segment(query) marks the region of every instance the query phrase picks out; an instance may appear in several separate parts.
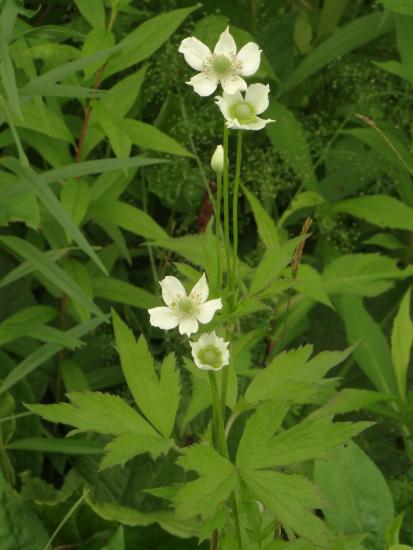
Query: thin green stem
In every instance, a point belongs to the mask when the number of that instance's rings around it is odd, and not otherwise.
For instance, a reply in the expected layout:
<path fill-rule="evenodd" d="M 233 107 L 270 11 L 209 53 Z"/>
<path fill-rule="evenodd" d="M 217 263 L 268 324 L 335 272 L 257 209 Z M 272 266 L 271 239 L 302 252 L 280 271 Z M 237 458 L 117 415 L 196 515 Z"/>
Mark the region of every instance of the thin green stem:
<path fill-rule="evenodd" d="M 228 290 L 230 290 L 232 277 L 231 272 L 231 261 L 230 238 L 229 202 L 229 184 L 228 161 L 228 129 L 224 123 L 223 143 L 224 153 L 224 162 L 223 185 L 223 195 L 224 217 L 224 236 L 225 250 L 227 269 L 227 284 Z"/>
<path fill-rule="evenodd" d="M 236 290 L 238 254 L 238 197 L 240 182 L 240 178 L 242 159 L 242 149 L 243 131 L 238 129 L 237 136 L 237 145 L 236 166 L 236 170 L 234 183 L 233 196 L 233 255 L 232 278 L 232 286 L 231 298 L 233 306 L 235 305 L 236 297 Z"/>
<path fill-rule="evenodd" d="M 222 268 L 221 265 L 221 248 L 220 244 L 221 236 L 221 213 L 222 191 L 222 174 L 218 172 L 217 177 L 217 194 L 216 199 L 215 224 L 217 256 L 217 287 L 219 291 L 221 287 Z"/>
<path fill-rule="evenodd" d="M 58 534 L 65 524 L 70 518 L 74 513 L 78 507 L 82 504 L 86 497 L 86 493 L 84 493 L 74 504 L 69 510 L 57 527 L 44 548 L 44 550 L 48 550 L 51 546 L 52 543 Z"/>

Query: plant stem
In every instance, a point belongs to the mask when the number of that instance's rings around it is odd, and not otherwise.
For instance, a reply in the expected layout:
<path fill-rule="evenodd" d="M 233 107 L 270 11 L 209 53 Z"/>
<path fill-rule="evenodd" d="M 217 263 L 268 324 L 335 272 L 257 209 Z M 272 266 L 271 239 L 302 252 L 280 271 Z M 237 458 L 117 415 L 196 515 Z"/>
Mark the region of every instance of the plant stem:
<path fill-rule="evenodd" d="M 235 305 L 236 295 L 236 282 L 237 278 L 236 274 L 237 270 L 238 254 L 238 196 L 239 190 L 242 159 L 242 145 L 243 131 L 238 129 L 237 136 L 237 145 L 236 166 L 236 170 L 234 183 L 233 196 L 233 255 L 232 278 L 232 284 L 233 286 L 231 296 L 233 306 Z"/>
<path fill-rule="evenodd" d="M 228 129 L 224 123 L 223 143 L 224 153 L 224 161 L 223 184 L 224 222 L 224 236 L 225 250 L 227 269 L 227 286 L 230 293 L 232 276 L 231 273 L 231 261 L 230 238 L 230 233 L 229 229 L 230 225 L 229 218 L 229 185 L 228 162 Z"/>
<path fill-rule="evenodd" d="M 215 220 L 215 224 L 217 255 L 217 287 L 219 291 L 221 288 L 221 276 L 222 272 L 221 267 L 221 249 L 220 245 L 221 233 L 221 213 L 222 191 L 222 174 L 217 172 L 217 194 L 216 199 Z"/>

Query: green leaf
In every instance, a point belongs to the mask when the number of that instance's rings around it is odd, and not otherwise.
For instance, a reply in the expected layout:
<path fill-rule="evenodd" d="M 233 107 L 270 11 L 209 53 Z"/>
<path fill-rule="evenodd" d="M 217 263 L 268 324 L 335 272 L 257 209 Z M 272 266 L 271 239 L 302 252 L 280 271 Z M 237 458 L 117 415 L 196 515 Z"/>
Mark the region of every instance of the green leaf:
<path fill-rule="evenodd" d="M 339 213 L 345 213 L 363 220 L 380 227 L 413 231 L 413 209 L 402 202 L 392 197 L 385 195 L 372 195 L 348 199 L 338 203 L 333 206 L 333 211 Z"/>
<path fill-rule="evenodd" d="M 408 15 L 413 16 L 413 7 L 410 0 L 380 0 L 384 7 L 390 10 L 403 15 Z"/>
<path fill-rule="evenodd" d="M 313 192 L 318 190 L 318 183 L 315 174 L 309 146 L 303 128 L 292 112 L 287 109 L 284 105 L 272 98 L 270 102 L 270 106 L 266 113 L 268 117 L 272 118 L 277 121 L 265 128 L 274 148 L 285 160 L 294 171 L 304 186 Z"/>
<path fill-rule="evenodd" d="M 406 399 L 406 392 L 407 372 L 410 360 L 410 353 L 413 341 L 413 326 L 410 314 L 411 288 L 409 288 L 402 300 L 397 314 L 394 320 L 393 328 L 391 336 L 391 348 L 392 362 L 396 378 L 399 393 L 402 399 Z"/>
<path fill-rule="evenodd" d="M 378 295 L 391 288 L 394 280 L 402 279 L 411 275 L 410 269 L 403 271 L 397 268 L 397 260 L 378 254 L 363 254 L 359 253 L 340 256 L 334 259 L 325 269 L 322 275 L 325 289 L 330 296 L 338 295 L 353 296 L 365 296 L 369 297 Z"/>
<path fill-rule="evenodd" d="M 87 182 L 83 180 L 74 179 L 72 180 L 68 180 L 64 185 L 61 192 L 61 203 L 73 220 L 77 226 L 80 226 L 85 216 L 91 200 L 91 190 Z M 68 240 L 70 241 L 70 236 Z"/>
<path fill-rule="evenodd" d="M 149 239 L 162 239 L 167 238 L 166 232 L 144 211 L 125 203 L 119 201 L 99 200 L 91 205 L 88 215 L 97 221 L 109 222 L 142 237 Z"/>
<path fill-rule="evenodd" d="M 105 29 L 105 10 L 103 0 L 75 0 L 76 5 L 83 16 L 89 23 L 93 28 L 98 29 Z"/>
<path fill-rule="evenodd" d="M 6 376 L 0 387 L 0 395 L 6 391 L 21 380 L 29 375 L 34 370 L 38 367 L 43 365 L 52 357 L 62 349 L 62 346 L 55 344 L 48 343 L 39 348 L 29 355 L 16 367 Z M 98 318 L 83 323 L 67 331 L 68 336 L 76 338 L 80 338 L 91 331 L 98 327 L 107 318 Z"/>
<path fill-rule="evenodd" d="M 131 331 L 115 312 L 112 312 L 117 349 L 120 355 L 122 368 L 129 388 L 138 406 L 149 420 L 165 438 L 170 436 L 174 425 L 180 394 L 180 384 L 179 373 L 175 368 L 175 359 L 172 354 L 166 357 L 161 367 L 159 379 L 155 371 L 153 359 L 148 349 L 145 339 L 142 335 L 137 342 Z"/>
<path fill-rule="evenodd" d="M 346 330 L 348 340 L 351 345 L 361 341 L 353 353 L 358 364 L 377 389 L 391 395 L 396 395 L 397 390 L 392 365 L 390 349 L 386 339 L 380 327 L 370 315 L 364 307 L 361 299 L 357 297 L 347 296 L 341 300 L 337 301 L 337 308 L 343 320 Z"/>
<path fill-rule="evenodd" d="M 156 16 L 144 22 L 136 29 L 127 35 L 119 45 L 123 51 L 107 63 L 104 76 L 106 78 L 133 65 L 145 60 L 157 50 L 175 31 L 191 12 L 193 12 L 199 6 L 195 6 L 188 8 L 182 8 Z"/>
<path fill-rule="evenodd" d="M 292 529 L 303 538 L 328 548 L 327 530 L 322 521 L 313 514 L 313 509 L 322 507 L 324 502 L 318 489 L 301 475 L 291 475 L 270 471 L 243 470 L 241 472 L 242 478 L 257 499 L 263 503 L 266 508 L 272 512 L 285 528 Z"/>
<path fill-rule="evenodd" d="M 93 160 L 76 163 L 64 166 L 51 170 L 43 172 L 42 177 L 43 182 L 48 184 L 67 179 L 76 178 L 88 175 L 105 173 L 124 169 L 150 165 L 167 162 L 163 159 L 154 159 L 142 157 L 134 157 L 127 159 L 111 159 Z"/>
<path fill-rule="evenodd" d="M 44 104 L 41 104 L 41 108 L 39 108 L 38 101 L 34 100 L 24 104 L 22 108 L 23 112 L 23 120 L 15 119 L 14 122 L 17 127 L 26 129 L 60 140 L 70 143 L 73 143 L 73 137 L 62 116 L 59 116 Z"/>
<path fill-rule="evenodd" d="M 93 313 L 98 316 L 103 316 L 102 311 L 88 298 L 74 281 L 54 262 L 43 252 L 38 249 L 28 242 L 13 236 L 0 236 L 0 241 L 5 245 L 27 261 L 38 271 L 59 289 L 81 305 Z"/>
<path fill-rule="evenodd" d="M 262 241 L 267 248 L 271 248 L 275 245 L 279 245 L 279 241 L 277 229 L 272 219 L 256 197 L 243 185 L 243 191 L 247 198 L 253 213 L 256 224 L 257 225 L 258 233 Z"/>
<path fill-rule="evenodd" d="M 63 403 L 47 405 L 35 404 L 25 406 L 48 421 L 73 426 L 80 432 L 93 431 L 103 434 L 114 435 L 121 435 L 127 433 L 142 436 L 156 437 L 157 433 L 143 418 L 122 399 L 118 396 L 99 392 L 72 392 L 67 395 L 71 403 Z"/>
<path fill-rule="evenodd" d="M 17 451 L 31 451 L 43 453 L 58 453 L 74 455 L 94 455 L 103 453 L 103 446 L 95 442 L 79 439 L 38 438 L 29 438 L 12 441 L 14 442 L 7 444 L 7 449 Z"/>
<path fill-rule="evenodd" d="M 328 415 L 328 416 L 347 413 L 364 409 L 381 401 L 389 400 L 389 396 L 383 393 L 375 391 L 355 388 L 346 388 L 334 394 L 322 407 L 313 412 L 310 416 L 314 417 L 322 415 Z"/>
<path fill-rule="evenodd" d="M 14 173 L 19 176 L 21 180 L 30 186 L 51 215 L 73 239 L 80 247 L 101 269 L 107 275 L 107 271 L 93 249 L 84 236 L 76 224 L 58 200 L 53 192 L 45 183 L 43 177 L 38 176 L 35 172 L 28 167 L 21 167 L 16 160 L 8 158 L 6 163 Z"/>
<path fill-rule="evenodd" d="M 382 474 L 368 456 L 354 442 L 338 449 L 333 459 L 315 463 L 314 473 L 315 481 L 328 498 L 328 504 L 324 509 L 325 516 L 328 524 L 334 530 L 348 534 L 367 533 L 367 543 L 369 548 L 383 548 L 384 537 L 386 529 L 394 514 L 393 500 L 390 491 Z"/>
<path fill-rule="evenodd" d="M 305 238 L 301 236 L 290 240 L 285 243 L 280 247 L 276 246 L 266 250 L 253 276 L 250 288 L 250 295 L 256 295 L 262 291 L 276 279 L 280 273 L 291 261 L 298 244 Z"/>
<path fill-rule="evenodd" d="M 102 550 L 125 550 L 124 531 L 123 527 L 121 525 L 116 531 L 113 537 L 109 543 L 109 544 L 105 546 Z"/>
<path fill-rule="evenodd" d="M 321 417 L 313 419 L 308 419 L 266 441 L 249 448 L 247 452 L 243 453 L 241 467 L 246 468 L 260 469 L 267 468 L 273 468 L 279 466 L 286 466 L 297 463 L 318 458 L 324 458 L 329 452 L 370 426 L 367 422 L 350 423 L 346 422 L 333 423 L 329 418 Z"/>
<path fill-rule="evenodd" d="M 147 309 L 158 306 L 159 304 L 159 299 L 145 289 L 137 287 L 127 282 L 118 279 L 102 277 L 94 277 L 92 281 L 93 287 L 93 293 L 94 297 L 100 298 L 133 306 L 138 308 Z"/>
<path fill-rule="evenodd" d="M 334 309 L 326 290 L 322 276 L 311 266 L 307 264 L 300 264 L 294 286 L 297 291 L 333 309 Z"/>
<path fill-rule="evenodd" d="M 0 538 L 3 550 L 36 550 L 43 549 L 46 545 L 48 541 L 48 535 L 44 527 L 36 514 L 29 505 L 25 502 L 21 496 L 14 492 L 8 485 L 0 473 Z"/>
<path fill-rule="evenodd" d="M 283 213 L 278 222 L 280 226 L 284 225 L 289 218 L 301 210 L 310 208 L 324 204 L 326 202 L 324 198 L 318 193 L 314 191 L 305 191 L 295 195 L 291 202 L 289 206 Z"/>
<path fill-rule="evenodd" d="M 327 64 L 341 57 L 347 53 L 363 45 L 388 33 L 393 29 L 394 21 L 390 18 L 383 18 L 381 13 L 372 13 L 354 20 L 336 31 L 331 37 L 327 39 L 314 49 L 298 66 L 282 88 L 282 93 L 284 94 L 324 67 Z"/>
<path fill-rule="evenodd" d="M 94 114 L 103 130 L 103 133 L 107 135 L 111 146 L 115 154 L 119 158 L 128 158 L 130 154 L 132 146 L 132 141 L 122 126 L 124 121 L 123 118 L 116 113 L 112 113 L 101 104 L 97 102 L 94 109 Z"/>
<path fill-rule="evenodd" d="M 205 518 L 212 518 L 218 506 L 228 498 L 235 487 L 237 480 L 235 468 L 229 461 L 221 456 L 211 447 L 200 444 L 183 449 L 184 455 L 178 459 L 178 464 L 187 470 L 194 470 L 201 476 L 197 479 L 187 483 L 179 489 L 175 497 L 176 512 L 178 519 L 189 519 L 199 514 Z"/>
<path fill-rule="evenodd" d="M 105 455 L 101 463 L 100 469 L 102 470 L 117 465 L 122 465 L 132 458 L 140 454 L 146 453 L 150 453 L 153 459 L 157 458 L 161 454 L 166 454 L 174 443 L 172 439 L 163 439 L 158 435 L 154 436 L 140 435 L 139 436 L 129 433 L 125 433 L 117 437 L 105 446 Z"/>
<path fill-rule="evenodd" d="M 16 82 L 15 74 L 11 60 L 9 47 L 6 34 L 2 24 L 0 24 L 0 57 L 1 61 L 0 66 L 0 74 L 2 83 L 13 114 L 21 120 L 23 117 Z"/>
<path fill-rule="evenodd" d="M 145 149 L 153 150 L 181 156 L 193 158 L 195 156 L 180 145 L 180 144 L 157 128 L 153 126 L 137 120 L 127 119 L 124 119 L 121 124 L 122 131 L 127 135 L 133 144 Z"/>

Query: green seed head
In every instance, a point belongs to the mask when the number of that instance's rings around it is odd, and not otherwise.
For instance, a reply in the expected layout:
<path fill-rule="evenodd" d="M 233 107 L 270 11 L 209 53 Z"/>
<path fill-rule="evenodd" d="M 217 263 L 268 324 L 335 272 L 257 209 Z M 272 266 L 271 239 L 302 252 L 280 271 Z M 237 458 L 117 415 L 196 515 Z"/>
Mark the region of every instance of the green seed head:
<path fill-rule="evenodd" d="M 250 103 L 244 100 L 240 100 L 233 104 L 229 110 L 230 115 L 233 119 L 237 119 L 240 124 L 248 124 L 254 122 L 256 119 L 256 112 L 254 106 Z"/>
<path fill-rule="evenodd" d="M 212 64 L 212 68 L 217 77 L 225 77 L 231 73 L 232 65 L 230 59 L 224 55 L 218 55 L 213 58 Z"/>
<path fill-rule="evenodd" d="M 222 354 L 220 350 L 214 346 L 208 346 L 202 349 L 201 349 L 198 355 L 198 358 L 201 363 L 217 369 L 221 367 L 222 361 Z"/>

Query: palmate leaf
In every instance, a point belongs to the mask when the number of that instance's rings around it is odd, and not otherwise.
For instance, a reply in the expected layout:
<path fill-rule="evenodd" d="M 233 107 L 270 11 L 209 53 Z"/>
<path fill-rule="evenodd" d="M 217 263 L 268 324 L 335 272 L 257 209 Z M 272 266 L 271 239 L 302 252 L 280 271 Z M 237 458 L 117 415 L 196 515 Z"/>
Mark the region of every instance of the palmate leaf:
<path fill-rule="evenodd" d="M 137 342 L 131 331 L 115 312 L 113 312 L 113 319 L 117 349 L 120 355 L 122 368 L 129 388 L 137 404 L 143 413 L 164 437 L 169 437 L 173 428 L 180 395 L 180 384 L 179 373 L 175 368 L 175 357 L 171 354 L 165 358 L 161 367 L 159 379 L 155 371 L 153 358 L 149 351 L 145 340 L 142 335 Z"/>
<path fill-rule="evenodd" d="M 219 504 L 227 500 L 237 483 L 237 478 L 235 466 L 209 446 L 200 444 L 182 450 L 184 455 L 178 459 L 178 464 L 187 470 L 193 470 L 200 474 L 199 478 L 186 484 L 178 490 L 174 500 L 176 507 L 176 514 L 179 519 L 189 519 L 198 515 L 208 518 L 212 517 Z"/>
<path fill-rule="evenodd" d="M 103 469 L 119 464 L 123 464 L 135 456 L 145 453 L 150 453 L 154 459 L 161 454 L 166 454 L 174 442 L 172 439 L 163 439 L 157 433 L 156 436 L 138 435 L 129 433 L 125 433 L 117 437 L 105 446 L 105 455 L 102 460 L 100 468 Z"/>

